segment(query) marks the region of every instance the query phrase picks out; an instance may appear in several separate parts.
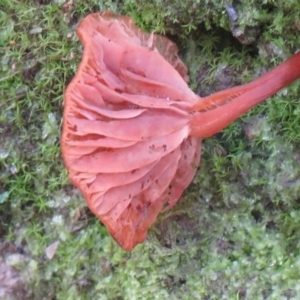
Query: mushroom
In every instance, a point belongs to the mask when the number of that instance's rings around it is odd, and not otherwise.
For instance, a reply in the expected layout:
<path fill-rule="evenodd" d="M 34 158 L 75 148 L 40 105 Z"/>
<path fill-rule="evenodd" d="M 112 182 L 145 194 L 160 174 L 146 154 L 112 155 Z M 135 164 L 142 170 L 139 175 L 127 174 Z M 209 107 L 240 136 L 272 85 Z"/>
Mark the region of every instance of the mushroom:
<path fill-rule="evenodd" d="M 204 98 L 198 97 L 188 86 L 187 68 L 177 55 L 178 50 L 175 44 L 163 36 L 142 31 L 129 17 L 115 15 L 109 11 L 89 15 L 82 21 L 77 29 L 77 34 L 84 45 L 84 53 L 77 73 L 65 91 L 64 102 L 63 131 L 61 141 L 63 157 L 72 183 L 80 189 L 90 209 L 107 228 L 109 232 L 122 248 L 129 251 L 146 239 L 148 229 L 155 221 L 159 213 L 166 211 L 175 205 L 195 175 L 200 159 L 201 140 L 218 132 L 241 115 L 299 77 L 300 73 L 300 53 L 296 54 L 271 71 L 250 83 L 219 92 Z"/>

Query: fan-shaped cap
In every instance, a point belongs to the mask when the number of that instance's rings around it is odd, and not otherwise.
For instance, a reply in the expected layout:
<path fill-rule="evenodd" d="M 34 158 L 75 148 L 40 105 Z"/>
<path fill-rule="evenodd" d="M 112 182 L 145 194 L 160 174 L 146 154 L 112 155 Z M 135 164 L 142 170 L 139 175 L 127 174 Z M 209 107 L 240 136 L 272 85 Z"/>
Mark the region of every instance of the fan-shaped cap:
<path fill-rule="evenodd" d="M 63 132 L 61 141 L 63 156 L 71 180 L 82 192 L 90 209 L 105 225 L 110 233 L 123 249 L 129 250 L 145 240 L 149 228 L 155 221 L 160 212 L 170 208 L 177 202 L 193 178 L 200 158 L 200 139 L 189 137 L 190 108 L 199 99 L 187 86 L 187 70 L 182 61 L 178 58 L 176 45 L 163 36 L 143 32 L 130 18 L 116 15 L 110 12 L 90 14 L 79 25 L 77 33 L 84 46 L 83 57 L 77 73 L 69 85 L 65 93 Z"/>

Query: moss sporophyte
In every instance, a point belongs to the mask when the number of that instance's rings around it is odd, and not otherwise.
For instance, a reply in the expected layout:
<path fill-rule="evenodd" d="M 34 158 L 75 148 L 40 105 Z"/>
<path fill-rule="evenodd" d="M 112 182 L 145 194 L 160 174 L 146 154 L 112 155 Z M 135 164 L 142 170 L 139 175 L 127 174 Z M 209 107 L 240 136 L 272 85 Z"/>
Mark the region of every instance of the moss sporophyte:
<path fill-rule="evenodd" d="M 300 77 L 300 52 L 294 55 L 275 68 L 250 83 L 228 89 L 203 98 L 195 94 L 188 86 L 187 68 L 177 55 L 178 50 L 175 44 L 163 36 L 145 32 L 135 25 L 131 18 L 116 15 L 108 11 L 88 15 L 79 25 L 77 33 L 84 46 L 84 54 L 77 73 L 65 92 L 65 99 L 63 133 L 61 141 L 63 156 L 71 180 L 82 192 L 90 209 L 105 225 L 110 233 L 122 248 L 129 251 L 145 240 L 149 228 L 155 221 L 159 213 L 167 210 L 174 206 L 194 177 L 200 158 L 201 140 L 218 132 L 249 110 Z"/>

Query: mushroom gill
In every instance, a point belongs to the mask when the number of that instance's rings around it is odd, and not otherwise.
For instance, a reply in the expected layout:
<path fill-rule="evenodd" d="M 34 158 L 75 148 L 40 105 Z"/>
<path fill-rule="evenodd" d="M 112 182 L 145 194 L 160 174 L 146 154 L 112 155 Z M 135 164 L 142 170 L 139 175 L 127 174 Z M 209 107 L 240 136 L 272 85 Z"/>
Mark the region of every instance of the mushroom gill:
<path fill-rule="evenodd" d="M 193 93 L 188 86 L 187 68 L 177 55 L 178 50 L 175 44 L 163 36 L 145 32 L 138 28 L 129 17 L 119 16 L 108 11 L 89 15 L 82 21 L 77 29 L 77 34 L 84 45 L 84 53 L 77 73 L 67 88 L 64 97 L 63 131 L 61 141 L 63 157 L 71 181 L 83 194 L 91 211 L 98 217 L 121 247 L 129 251 L 145 240 L 149 228 L 155 221 L 159 213 L 171 208 L 178 200 L 195 175 L 200 159 L 201 139 L 211 135 L 222 129 L 239 116 L 300 76 L 300 59 L 298 54 L 265 75 L 249 84 L 234 88 L 203 98 Z"/>

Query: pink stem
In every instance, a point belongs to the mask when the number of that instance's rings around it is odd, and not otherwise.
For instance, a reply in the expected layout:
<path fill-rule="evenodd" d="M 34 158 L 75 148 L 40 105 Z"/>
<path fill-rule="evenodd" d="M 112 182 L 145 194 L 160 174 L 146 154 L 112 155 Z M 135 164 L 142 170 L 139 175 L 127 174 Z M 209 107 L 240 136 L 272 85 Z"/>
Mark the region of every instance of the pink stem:
<path fill-rule="evenodd" d="M 193 108 L 196 112 L 192 115 L 190 136 L 203 137 L 208 137 L 220 131 L 243 114 L 268 98 L 284 87 L 288 85 L 300 77 L 300 51 L 275 68 L 250 83 L 235 87 L 213 94 L 198 101 Z"/>

